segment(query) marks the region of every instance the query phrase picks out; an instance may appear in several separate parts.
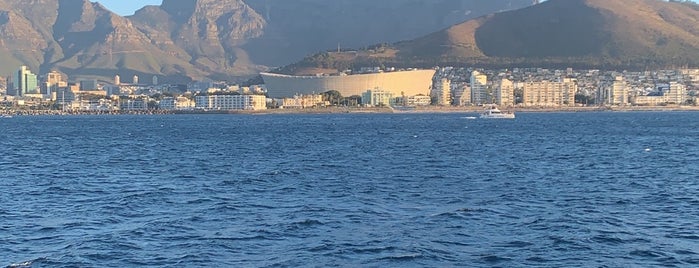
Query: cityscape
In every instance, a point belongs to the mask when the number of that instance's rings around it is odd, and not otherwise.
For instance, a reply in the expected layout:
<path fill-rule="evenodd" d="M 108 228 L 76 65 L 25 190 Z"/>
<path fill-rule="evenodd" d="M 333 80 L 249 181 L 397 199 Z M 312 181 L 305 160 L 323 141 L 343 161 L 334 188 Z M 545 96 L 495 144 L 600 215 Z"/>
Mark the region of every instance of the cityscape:
<path fill-rule="evenodd" d="M 310 108 L 341 107 L 367 108 L 372 107 L 421 107 L 428 111 L 430 107 L 475 108 L 490 104 L 517 109 L 537 109 L 560 110 L 584 107 L 614 107 L 621 108 L 644 107 L 694 107 L 699 89 L 699 69 L 680 69 L 636 72 L 630 71 L 577 70 L 570 68 L 559 70 L 539 68 L 515 68 L 507 70 L 490 70 L 459 67 L 439 67 L 429 70 L 385 68 L 374 67 L 334 74 L 320 74 L 313 76 L 296 76 L 262 73 L 264 84 L 242 86 L 222 81 L 202 81 L 185 84 L 161 84 L 157 75 L 145 80 L 135 75 L 127 81 L 116 74 L 111 82 L 92 80 L 70 81 L 67 75 L 54 71 L 38 76 L 25 66 L 21 66 L 15 75 L 7 77 L 0 87 L 3 113 L 48 114 L 63 113 L 123 113 L 146 112 L 151 113 L 249 111 L 284 109 L 288 112 L 299 111 Z"/>
<path fill-rule="evenodd" d="M 699 267 L 699 141 L 699 0 L 112 0 L 0 0 L 0 213 L 0 267 L 17 268 L 42 267 Z"/>

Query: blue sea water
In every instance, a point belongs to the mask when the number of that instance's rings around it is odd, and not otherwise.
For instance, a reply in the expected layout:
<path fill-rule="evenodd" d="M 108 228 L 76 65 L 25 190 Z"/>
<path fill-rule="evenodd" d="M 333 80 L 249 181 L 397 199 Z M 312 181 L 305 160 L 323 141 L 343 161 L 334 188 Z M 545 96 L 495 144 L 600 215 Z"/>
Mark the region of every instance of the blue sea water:
<path fill-rule="evenodd" d="M 27 117 L 0 119 L 0 267 L 512 267 L 699 267 L 699 112 L 599 113 L 519 113 L 516 120 L 467 120 L 467 114 L 214 115 Z"/>

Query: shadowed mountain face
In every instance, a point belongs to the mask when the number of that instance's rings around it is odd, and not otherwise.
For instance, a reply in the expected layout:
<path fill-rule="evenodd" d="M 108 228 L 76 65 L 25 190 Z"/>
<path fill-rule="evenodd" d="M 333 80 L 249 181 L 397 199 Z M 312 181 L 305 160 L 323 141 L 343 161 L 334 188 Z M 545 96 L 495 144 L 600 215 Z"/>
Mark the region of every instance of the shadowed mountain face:
<path fill-rule="evenodd" d="M 443 30 L 412 40 L 377 49 L 356 52 L 352 55 L 328 54 L 316 55 L 285 69 L 290 72 L 311 68 L 346 68 L 352 66 L 373 65 L 416 66 L 430 67 L 436 65 L 476 65 L 484 67 L 569 67 L 592 68 L 626 68 L 639 69 L 690 66 L 699 67 L 699 6 L 692 3 L 676 3 L 657 0 L 549 0 L 542 4 L 522 9 L 489 15 L 455 25 Z"/>
<path fill-rule="evenodd" d="M 71 75 L 109 80 L 116 74 L 126 77 L 136 74 L 144 76 L 157 75 L 164 77 L 161 81 L 183 81 L 206 78 L 223 79 L 253 74 L 273 66 L 285 65 L 312 53 L 342 47 L 363 47 L 378 43 L 390 43 L 414 38 L 484 14 L 528 6 L 531 0 L 384 0 L 380 1 L 364 0 L 164 0 L 162 6 L 148 6 L 128 17 L 120 17 L 99 4 L 84 0 L 0 0 L 0 59 L 4 64 L 0 68 L 0 74 L 7 75 L 23 64 L 42 73 L 55 69 Z"/>

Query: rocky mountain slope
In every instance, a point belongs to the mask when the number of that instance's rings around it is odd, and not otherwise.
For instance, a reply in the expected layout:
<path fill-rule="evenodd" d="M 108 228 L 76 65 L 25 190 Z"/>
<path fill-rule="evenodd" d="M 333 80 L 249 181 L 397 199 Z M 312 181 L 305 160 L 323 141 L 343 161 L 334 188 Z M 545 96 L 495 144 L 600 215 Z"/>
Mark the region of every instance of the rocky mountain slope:
<path fill-rule="evenodd" d="M 516 66 L 606 68 L 630 68 L 639 69 L 692 66 L 699 67 L 699 10 L 696 4 L 672 2 L 657 0 L 550 0 L 539 5 L 517 10 L 499 13 L 477 18 L 419 38 L 375 49 L 349 53 L 321 53 L 285 69 L 290 72 L 316 67 L 329 68 L 344 68 L 363 65 L 421 65 L 426 67 L 435 65 L 466 64 L 487 67 L 512 67 Z"/>
<path fill-rule="evenodd" d="M 135 74 L 145 76 L 160 75 L 163 81 L 185 81 L 204 78 L 225 79 L 254 74 L 271 66 L 285 65 L 312 53 L 340 47 L 362 47 L 377 43 L 390 43 L 414 38 L 447 27 L 452 24 L 489 13 L 520 8 L 531 4 L 531 0 L 384 0 L 380 1 L 366 0 L 164 0 L 162 6 L 149 6 L 128 17 L 118 16 L 97 3 L 86 0 L 0 0 L 0 70 L 0 74 L 8 75 L 23 63 L 40 74 L 55 69 L 71 75 L 109 80 L 117 73 L 126 78 Z"/>

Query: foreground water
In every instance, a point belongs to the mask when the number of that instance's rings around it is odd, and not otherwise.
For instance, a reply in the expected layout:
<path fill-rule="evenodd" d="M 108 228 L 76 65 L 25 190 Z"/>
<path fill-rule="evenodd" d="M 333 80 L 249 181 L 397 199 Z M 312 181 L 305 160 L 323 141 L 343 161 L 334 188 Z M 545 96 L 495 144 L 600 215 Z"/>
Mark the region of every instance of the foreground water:
<path fill-rule="evenodd" d="M 520 114 L 514 121 L 468 120 L 465 114 L 331 115 L 221 115 L 50 117 L 18 117 L 0 120 L 0 267 L 125 267 L 129 266 L 182 267 L 256 267 L 315 266 L 369 267 L 530 266 L 556 267 L 699 266 L 699 113 L 645 113 L 564 113 Z"/>

